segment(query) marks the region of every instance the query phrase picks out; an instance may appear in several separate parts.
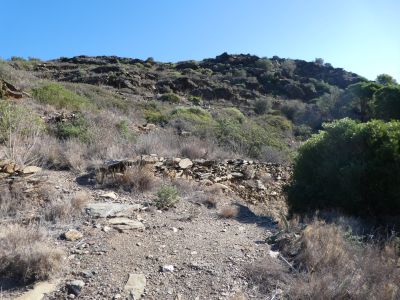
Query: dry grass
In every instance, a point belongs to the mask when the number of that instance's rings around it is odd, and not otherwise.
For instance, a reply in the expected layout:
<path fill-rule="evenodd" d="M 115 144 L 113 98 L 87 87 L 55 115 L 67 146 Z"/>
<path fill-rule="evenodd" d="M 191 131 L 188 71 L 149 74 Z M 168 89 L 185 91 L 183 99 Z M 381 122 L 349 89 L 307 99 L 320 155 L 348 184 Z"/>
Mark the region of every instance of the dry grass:
<path fill-rule="evenodd" d="M 222 208 L 219 213 L 220 217 L 225 218 L 235 218 L 238 214 L 239 213 L 238 208 L 231 206 Z"/>
<path fill-rule="evenodd" d="M 142 192 L 149 191 L 153 188 L 155 179 L 153 172 L 146 167 L 139 166 L 135 166 L 126 170 L 120 178 L 122 186 L 132 191 L 137 191 Z"/>
<path fill-rule="evenodd" d="M 2 183 L 0 186 L 0 217 L 4 218 L 10 216 L 15 217 L 27 206 L 27 202 L 25 197 L 20 186 L 16 185 L 11 186 L 6 183 Z"/>
<path fill-rule="evenodd" d="M 72 197 L 65 199 L 59 199 L 52 201 L 45 207 L 44 212 L 44 217 L 46 221 L 55 222 L 63 221 L 67 221 L 81 216 L 85 205 L 89 202 L 91 197 L 88 193 L 84 192 L 76 192 Z"/>
<path fill-rule="evenodd" d="M 49 245 L 43 232 L 37 229 L 27 228 L 17 225 L 10 225 L 5 227 L 0 228 L 0 276 L 8 278 L 14 278 L 23 282 L 30 282 L 36 280 L 43 280 L 47 279 L 61 270 L 63 261 L 63 252 L 60 250 Z"/>
<path fill-rule="evenodd" d="M 131 192 L 144 192 L 152 190 L 155 184 L 156 180 L 153 171 L 146 166 L 134 166 L 127 169 L 122 173 L 110 174 L 104 174 L 107 175 L 112 175 L 110 176 L 105 176 L 105 179 L 103 179 L 102 185 L 109 187 L 118 188 L 118 187 Z"/>
<path fill-rule="evenodd" d="M 291 287 L 289 292 L 290 298 L 297 299 L 398 299 L 400 295 L 400 270 L 397 265 L 399 257 L 397 250 L 392 243 L 387 243 L 383 248 L 373 244 L 366 244 L 348 237 L 341 227 L 333 224 L 327 224 L 317 221 L 305 229 L 299 241 L 300 249 L 295 261 L 301 271 L 301 278 Z"/>
<path fill-rule="evenodd" d="M 278 289 L 285 289 L 288 283 L 294 281 L 291 277 L 290 273 L 286 267 L 280 263 L 277 259 L 267 256 L 261 261 L 257 261 L 249 265 L 245 269 L 245 273 L 248 280 L 251 286 L 257 286 L 262 293 L 269 294 Z"/>

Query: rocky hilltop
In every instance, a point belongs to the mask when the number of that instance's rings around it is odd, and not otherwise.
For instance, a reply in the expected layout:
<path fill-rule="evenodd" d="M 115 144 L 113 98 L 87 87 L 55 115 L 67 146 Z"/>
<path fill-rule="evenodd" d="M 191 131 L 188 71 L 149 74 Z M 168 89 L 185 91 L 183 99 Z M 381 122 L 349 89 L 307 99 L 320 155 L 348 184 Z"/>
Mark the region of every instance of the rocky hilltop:
<path fill-rule="evenodd" d="M 231 101 L 235 103 L 247 103 L 266 95 L 273 95 L 290 99 L 298 99 L 307 101 L 321 96 L 329 91 L 329 85 L 344 89 L 351 84 L 366 80 L 358 75 L 339 68 L 334 68 L 328 64 L 286 59 L 275 57 L 271 59 L 266 59 L 251 55 L 231 55 L 224 53 L 216 58 L 199 61 L 184 61 L 176 63 L 160 63 L 150 59 L 144 60 L 117 57 L 113 56 L 99 56 L 95 57 L 85 56 L 58 59 L 39 64 L 32 70 L 41 77 L 61 81 L 111 86 L 131 93 L 140 94 L 144 96 L 156 93 L 160 94 L 172 91 L 178 94 L 198 96 L 210 101 L 221 100 Z"/>

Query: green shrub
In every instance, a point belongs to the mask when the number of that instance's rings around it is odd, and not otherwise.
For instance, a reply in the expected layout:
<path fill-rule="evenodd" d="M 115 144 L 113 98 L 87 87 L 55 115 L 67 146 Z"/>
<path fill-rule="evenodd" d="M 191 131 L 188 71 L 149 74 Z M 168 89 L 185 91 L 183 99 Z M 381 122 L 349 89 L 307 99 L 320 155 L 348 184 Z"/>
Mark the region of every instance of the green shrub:
<path fill-rule="evenodd" d="M 400 119 L 400 85 L 390 85 L 380 89 L 376 91 L 373 97 L 373 104 L 372 104 L 375 117 L 381 119 L 385 120 Z"/>
<path fill-rule="evenodd" d="M 177 95 L 173 93 L 165 93 L 167 94 L 163 94 L 160 98 L 161 101 L 172 103 L 179 103 L 181 100 L 181 98 Z"/>
<path fill-rule="evenodd" d="M 22 138 L 28 137 L 36 134 L 41 131 L 45 128 L 43 120 L 35 113 L 19 105 L 14 104 L 10 102 L 4 101 L 0 101 L 0 142 L 4 142 L 8 140 L 12 136 L 17 135 Z"/>
<path fill-rule="evenodd" d="M 254 106 L 254 112 L 259 115 L 265 114 L 270 108 L 270 102 L 266 99 L 258 99 L 260 100 L 256 100 Z"/>
<path fill-rule="evenodd" d="M 75 91 L 75 93 L 85 98 L 86 98 L 98 108 L 101 109 L 117 109 L 121 111 L 126 112 L 129 108 L 129 102 L 127 101 L 121 96 L 110 90 L 105 87 L 99 86 L 94 86 L 89 84 L 77 83 L 63 83 L 67 89 Z"/>
<path fill-rule="evenodd" d="M 157 197 L 158 197 L 155 202 L 156 207 L 160 209 L 167 209 L 173 207 L 179 200 L 179 194 L 176 188 L 177 187 L 165 185 L 159 189 L 157 193 Z"/>
<path fill-rule="evenodd" d="M 192 103 L 197 106 L 201 106 L 203 103 L 203 99 L 202 101 L 201 97 L 197 96 L 189 96 L 188 100 Z"/>
<path fill-rule="evenodd" d="M 283 135 L 280 128 L 270 124 L 268 118 L 284 120 L 287 120 L 278 116 L 267 116 L 254 120 L 247 118 L 237 109 L 229 108 L 221 111 L 215 118 L 217 123 L 215 133 L 219 144 L 236 152 L 240 151 L 244 154 L 256 158 L 260 156 L 263 146 L 271 146 L 284 151 L 285 146 L 282 139 Z"/>
<path fill-rule="evenodd" d="M 89 129 L 89 125 L 86 119 L 82 116 L 78 116 L 77 118 L 66 122 L 61 122 L 57 124 L 56 130 L 56 134 L 58 138 L 62 139 L 66 139 L 77 138 L 82 142 L 86 143 L 90 141 L 91 137 L 91 135 Z"/>
<path fill-rule="evenodd" d="M 129 127 L 129 124 L 127 120 L 122 120 L 116 124 L 116 126 L 121 136 L 126 140 L 131 142 L 135 140 L 136 136 L 135 135 Z"/>
<path fill-rule="evenodd" d="M 143 107 L 143 111 L 145 118 L 148 123 L 151 123 L 163 125 L 167 124 L 169 119 L 167 114 L 165 113 L 165 109 L 161 108 L 156 102 L 149 102 L 151 103 L 146 103 Z"/>
<path fill-rule="evenodd" d="M 80 96 L 73 92 L 67 89 L 63 85 L 56 83 L 50 83 L 33 89 L 33 95 L 35 99 L 42 103 L 53 105 L 57 108 L 64 108 L 74 110 L 79 110 L 83 108 L 88 107 L 90 102 L 86 97 Z"/>
<path fill-rule="evenodd" d="M 205 137 L 208 133 L 213 132 L 215 126 L 215 122 L 209 112 L 199 107 L 176 107 L 170 114 L 169 119 L 171 123 L 179 124 L 180 128 L 189 131 L 196 135 L 200 137 Z"/>
<path fill-rule="evenodd" d="M 135 135 L 131 129 L 129 128 L 129 124 L 127 120 L 122 120 L 116 124 L 115 125 L 117 128 L 120 135 L 126 140 L 131 142 L 134 141 L 136 136 Z"/>
<path fill-rule="evenodd" d="M 375 216 L 394 215 L 400 215 L 400 122 L 394 121 L 387 123 L 376 120 L 361 124 L 348 118 L 324 125 L 324 131 L 312 136 L 300 149 L 294 168 L 293 182 L 288 189 L 288 200 L 292 213 L 305 213 L 320 209 L 324 210 L 336 209 L 350 214 Z"/>

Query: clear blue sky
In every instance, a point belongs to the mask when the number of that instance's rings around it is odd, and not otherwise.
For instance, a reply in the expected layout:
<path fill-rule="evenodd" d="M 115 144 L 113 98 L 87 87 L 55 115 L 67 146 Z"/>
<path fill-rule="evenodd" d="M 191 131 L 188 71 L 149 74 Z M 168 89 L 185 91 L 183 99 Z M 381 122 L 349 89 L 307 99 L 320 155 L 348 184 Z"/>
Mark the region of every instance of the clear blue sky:
<path fill-rule="evenodd" d="M 248 53 L 269 57 L 276 55 L 283 57 L 310 60 L 320 57 L 337 67 L 342 67 L 371 79 L 382 73 L 388 73 L 400 80 L 400 0 L 214 0 L 59 0 L 0 0 L 0 57 L 5 58 L 16 56 L 50 59 L 62 56 L 89 55 L 114 55 L 139 58 L 153 57 L 159 61 L 174 61 L 214 57 L 226 51 L 230 53 Z"/>

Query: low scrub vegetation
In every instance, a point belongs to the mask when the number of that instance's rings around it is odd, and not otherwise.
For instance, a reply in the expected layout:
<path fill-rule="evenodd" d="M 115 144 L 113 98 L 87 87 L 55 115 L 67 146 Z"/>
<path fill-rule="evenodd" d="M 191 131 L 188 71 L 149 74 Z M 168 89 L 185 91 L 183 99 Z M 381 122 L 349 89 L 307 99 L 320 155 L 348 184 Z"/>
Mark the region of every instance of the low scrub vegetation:
<path fill-rule="evenodd" d="M 369 243 L 358 243 L 357 239 L 337 225 L 317 221 L 307 227 L 303 232 L 300 239 L 296 241 L 300 247 L 295 259 L 296 264 L 300 271 L 299 276 L 299 281 L 290 288 L 291 298 L 296 299 L 397 299 L 400 295 L 400 271 L 397 265 L 399 250 L 392 240 L 381 246 Z"/>
<path fill-rule="evenodd" d="M 32 90 L 34 98 L 43 104 L 47 104 L 52 105 L 57 108 L 63 108 L 71 110 L 79 110 L 88 107 L 90 103 L 88 99 L 73 92 L 67 89 L 62 85 L 58 83 L 47 83 L 49 84 L 42 85 Z"/>
<path fill-rule="evenodd" d="M 44 280 L 53 276 L 61 270 L 64 265 L 63 259 L 64 255 L 62 251 L 49 244 L 45 234 L 40 229 L 32 228 L 27 228 L 17 225 L 9 225 L 0 229 L 0 277 L 12 278 L 24 282 L 31 282 L 37 280 Z"/>
<path fill-rule="evenodd" d="M 167 209 L 175 206 L 175 205 L 179 200 L 179 194 L 175 186 L 168 185 L 164 185 L 158 190 L 157 194 L 157 198 L 155 202 L 155 206 L 159 209 Z"/>

